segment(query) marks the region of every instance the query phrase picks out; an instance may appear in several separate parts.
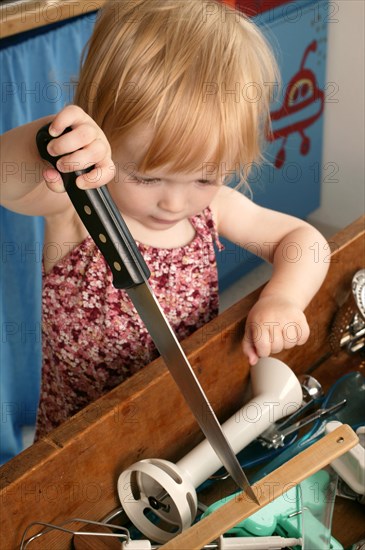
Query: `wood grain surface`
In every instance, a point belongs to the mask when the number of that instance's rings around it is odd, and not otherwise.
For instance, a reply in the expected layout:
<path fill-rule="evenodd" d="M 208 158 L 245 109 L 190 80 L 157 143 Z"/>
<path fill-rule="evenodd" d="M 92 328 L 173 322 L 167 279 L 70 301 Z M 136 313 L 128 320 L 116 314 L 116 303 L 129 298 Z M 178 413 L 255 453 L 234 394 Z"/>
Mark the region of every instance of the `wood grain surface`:
<path fill-rule="evenodd" d="M 0 468 L 0 493 L 2 509 L 0 520 L 0 546 L 2 550 L 18 548 L 24 529 L 32 522 L 41 520 L 58 524 L 72 517 L 78 517 L 99 520 L 119 505 L 116 486 L 119 474 L 134 462 L 144 458 L 163 458 L 176 462 L 204 438 L 162 360 L 158 359 L 137 374 L 79 413 L 58 428 Z M 329 273 L 322 287 L 306 311 L 312 333 L 307 345 L 276 355 L 298 374 L 309 372 L 328 387 L 345 372 L 364 369 L 363 360 L 358 356 L 350 356 L 343 352 L 336 356 L 332 354 L 329 339 L 331 323 L 343 295 L 349 290 L 353 274 L 365 265 L 364 248 L 364 216 L 333 237 Z M 246 317 L 259 292 L 257 290 L 234 305 L 184 341 L 182 345 L 220 421 L 224 421 L 242 406 L 249 376 L 249 366 L 241 351 L 241 341 Z M 70 537 L 54 531 L 43 548 L 70 549 Z M 335 528 L 343 528 L 344 541 L 350 539 L 345 529 L 346 521 Z M 321 377 L 321 365 L 325 365 L 325 372 Z M 37 526 L 30 534 L 41 530 Z"/>

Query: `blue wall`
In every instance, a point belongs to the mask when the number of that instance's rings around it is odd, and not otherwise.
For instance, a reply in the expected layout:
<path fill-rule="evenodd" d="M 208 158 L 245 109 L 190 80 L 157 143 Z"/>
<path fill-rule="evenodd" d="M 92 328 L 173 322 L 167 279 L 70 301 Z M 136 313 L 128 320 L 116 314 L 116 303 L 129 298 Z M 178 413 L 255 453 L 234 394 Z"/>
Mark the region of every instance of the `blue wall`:
<path fill-rule="evenodd" d="M 1 208 L 2 257 L 1 262 L 1 384 L 0 461 L 5 462 L 23 449 L 21 427 L 34 424 L 39 394 L 41 363 L 41 270 L 43 223 L 42 219 L 18 215 Z M 72 100 L 72 96 L 79 69 L 81 52 L 91 33 L 95 20 L 95 12 L 64 23 L 43 28 L 37 32 L 29 32 L 1 41 L 1 132 L 49 114 L 55 113 Z M 11 171 L 19 172 L 19 178 L 24 177 L 24 167 L 6 164 L 4 176 Z"/>
<path fill-rule="evenodd" d="M 304 219 L 320 205 L 320 185 L 322 150 L 323 114 L 326 92 L 330 99 L 331 88 L 326 86 L 325 74 L 327 42 L 328 5 L 326 1 L 290 2 L 257 15 L 254 20 L 262 29 L 274 49 L 280 68 L 282 84 L 276 100 L 271 109 L 273 134 L 276 139 L 267 142 L 265 155 L 266 159 L 262 165 L 254 167 L 249 181 L 255 202 L 264 206 L 288 213 Z M 225 249 L 218 257 L 221 290 L 225 288 L 260 262 L 256 257 L 241 249 L 238 244 L 224 241 Z M 246 93 L 253 94 L 253 90 L 248 91 L 242 90 L 242 101 Z M 255 251 L 255 246 L 252 242 L 250 249 Z"/>

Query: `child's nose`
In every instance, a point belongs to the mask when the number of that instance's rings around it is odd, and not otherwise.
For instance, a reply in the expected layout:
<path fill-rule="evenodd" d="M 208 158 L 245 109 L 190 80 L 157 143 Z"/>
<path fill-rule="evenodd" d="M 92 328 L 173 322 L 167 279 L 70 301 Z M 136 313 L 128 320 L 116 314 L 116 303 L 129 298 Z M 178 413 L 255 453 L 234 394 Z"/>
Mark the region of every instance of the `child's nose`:
<path fill-rule="evenodd" d="M 172 188 L 165 191 L 162 197 L 159 202 L 159 207 L 164 210 L 173 213 L 178 213 L 183 211 L 185 207 L 186 199 L 186 194 L 182 188 L 178 189 L 179 188 Z"/>

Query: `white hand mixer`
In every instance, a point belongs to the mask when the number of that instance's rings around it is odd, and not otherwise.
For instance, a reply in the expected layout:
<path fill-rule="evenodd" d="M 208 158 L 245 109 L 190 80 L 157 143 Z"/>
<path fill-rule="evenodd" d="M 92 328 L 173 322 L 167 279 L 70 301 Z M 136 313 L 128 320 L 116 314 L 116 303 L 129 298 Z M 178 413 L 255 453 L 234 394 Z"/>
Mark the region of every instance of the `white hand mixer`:
<path fill-rule="evenodd" d="M 197 514 L 197 495 L 195 489 L 222 466 L 221 462 L 207 440 L 204 440 L 176 464 L 163 459 L 144 459 L 132 465 L 119 476 L 118 483 L 118 494 L 125 512 L 134 525 L 148 538 L 157 542 L 165 542 L 191 526 Z M 251 367 L 250 376 L 252 399 L 222 425 L 223 431 L 236 454 L 254 440 L 273 423 L 295 411 L 302 405 L 303 397 L 301 384 L 290 368 L 278 359 L 270 358 L 262 358 L 255 366 Z"/>

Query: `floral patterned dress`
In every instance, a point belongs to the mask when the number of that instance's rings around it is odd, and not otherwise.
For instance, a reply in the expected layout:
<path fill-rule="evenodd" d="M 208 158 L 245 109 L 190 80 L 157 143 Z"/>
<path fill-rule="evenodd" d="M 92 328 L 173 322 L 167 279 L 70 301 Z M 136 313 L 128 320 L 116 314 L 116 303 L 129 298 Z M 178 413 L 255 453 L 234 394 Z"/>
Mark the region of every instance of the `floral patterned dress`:
<path fill-rule="evenodd" d="M 41 394 L 37 418 L 36 439 L 44 435 L 87 405 L 110 390 L 157 357 L 158 353 L 149 334 L 125 291 L 113 287 L 111 270 L 90 236 L 57 263 L 47 274 L 43 273 L 43 311 L 42 316 L 43 361 Z M 140 250 L 151 272 L 150 284 L 180 341 L 213 318 L 218 313 L 218 283 L 214 244 L 220 245 L 210 208 L 190 219 L 196 233 L 193 240 L 185 246 L 169 249 L 156 248 L 137 243 Z"/>

